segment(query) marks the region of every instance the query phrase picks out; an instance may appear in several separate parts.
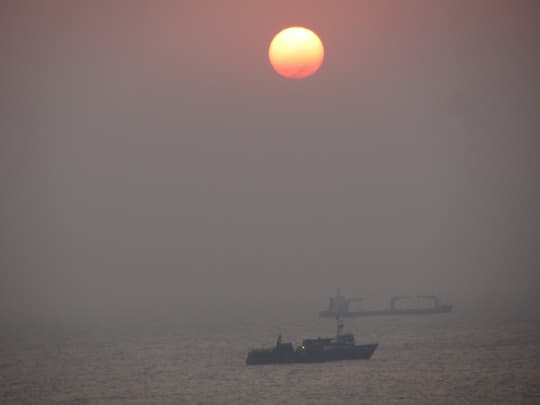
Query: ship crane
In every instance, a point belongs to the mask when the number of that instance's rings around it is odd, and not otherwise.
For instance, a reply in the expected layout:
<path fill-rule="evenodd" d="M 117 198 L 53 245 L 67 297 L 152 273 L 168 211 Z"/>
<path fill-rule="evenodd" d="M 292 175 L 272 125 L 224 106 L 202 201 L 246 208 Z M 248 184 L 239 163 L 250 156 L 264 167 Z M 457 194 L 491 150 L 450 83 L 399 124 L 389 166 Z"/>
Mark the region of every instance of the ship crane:
<path fill-rule="evenodd" d="M 433 303 L 433 307 L 436 308 L 440 306 L 439 302 L 439 298 L 436 296 L 430 295 L 432 296 L 417 296 L 417 298 L 421 298 L 431 300 Z"/>
<path fill-rule="evenodd" d="M 390 301 L 390 306 L 391 310 L 395 310 L 396 308 L 395 306 L 396 302 L 404 299 L 408 299 L 410 297 L 408 296 L 394 296 L 396 297 L 392 297 Z"/>

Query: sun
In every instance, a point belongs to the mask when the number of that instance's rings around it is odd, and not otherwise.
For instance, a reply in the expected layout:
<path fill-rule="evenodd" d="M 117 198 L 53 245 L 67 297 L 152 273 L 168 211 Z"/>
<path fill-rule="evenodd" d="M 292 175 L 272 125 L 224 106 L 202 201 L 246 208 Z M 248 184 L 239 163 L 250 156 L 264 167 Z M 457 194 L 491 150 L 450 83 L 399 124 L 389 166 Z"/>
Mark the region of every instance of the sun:
<path fill-rule="evenodd" d="M 275 35 L 270 44 L 268 52 L 269 61 L 277 73 L 287 78 L 300 79 L 307 77 L 315 73 L 320 67 L 324 58 L 324 48 L 321 40 L 314 32 L 307 28 L 297 26 L 284 29 Z"/>

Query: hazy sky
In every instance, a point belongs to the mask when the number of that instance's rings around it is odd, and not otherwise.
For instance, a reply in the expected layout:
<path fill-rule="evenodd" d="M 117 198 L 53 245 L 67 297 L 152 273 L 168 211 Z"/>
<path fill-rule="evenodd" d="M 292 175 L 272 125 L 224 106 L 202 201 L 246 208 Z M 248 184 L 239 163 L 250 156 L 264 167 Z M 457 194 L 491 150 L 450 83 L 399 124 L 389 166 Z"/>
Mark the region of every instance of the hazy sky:
<path fill-rule="evenodd" d="M 465 305 L 496 301 L 540 307 L 540 163 L 540 1 L 151 1 L 83 2 L 79 1 L 4 1 L 0 7 L 0 116 L 1 258 L 0 315 L 3 320 L 142 316 L 177 316 L 215 311 L 224 315 L 236 309 L 300 306 L 316 314 L 339 285 L 346 294 L 376 299 L 398 294 L 439 294 L 444 301 Z M 290 25 L 305 25 L 320 34 L 327 56 L 319 72 L 306 80 L 287 80 L 274 73 L 267 59 L 267 48 L 274 34 Z"/>

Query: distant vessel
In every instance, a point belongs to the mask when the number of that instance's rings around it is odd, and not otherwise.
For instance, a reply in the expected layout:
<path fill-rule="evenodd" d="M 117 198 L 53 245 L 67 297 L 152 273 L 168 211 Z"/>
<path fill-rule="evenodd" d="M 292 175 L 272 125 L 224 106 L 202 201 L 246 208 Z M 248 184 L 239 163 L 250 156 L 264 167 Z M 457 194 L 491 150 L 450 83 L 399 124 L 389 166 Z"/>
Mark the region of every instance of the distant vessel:
<path fill-rule="evenodd" d="M 390 301 L 390 307 L 387 309 L 379 309 L 351 311 L 349 306 L 353 302 L 361 302 L 362 298 L 347 298 L 341 294 L 339 288 L 335 296 L 329 298 L 328 308 L 319 312 L 319 317 L 334 317 L 338 316 L 347 317 L 373 316 L 390 315 L 422 315 L 447 313 L 452 310 L 452 305 L 444 304 L 440 304 L 439 300 L 437 296 L 419 296 L 415 297 L 403 296 L 392 297 Z M 401 307 L 396 304 L 400 301 L 413 300 L 414 298 L 418 299 L 431 301 L 431 306 L 413 307 Z"/>
<path fill-rule="evenodd" d="M 248 352 L 246 363 L 250 365 L 295 363 L 308 363 L 345 360 L 370 359 L 379 344 L 370 344 L 356 345 L 353 334 L 343 334 L 343 323 L 339 317 L 337 319 L 337 332 L 335 338 L 326 338 L 304 339 L 301 346 L 294 350 L 292 343 L 282 343 L 281 334 L 278 338 L 275 347 L 266 349 L 254 349 Z"/>

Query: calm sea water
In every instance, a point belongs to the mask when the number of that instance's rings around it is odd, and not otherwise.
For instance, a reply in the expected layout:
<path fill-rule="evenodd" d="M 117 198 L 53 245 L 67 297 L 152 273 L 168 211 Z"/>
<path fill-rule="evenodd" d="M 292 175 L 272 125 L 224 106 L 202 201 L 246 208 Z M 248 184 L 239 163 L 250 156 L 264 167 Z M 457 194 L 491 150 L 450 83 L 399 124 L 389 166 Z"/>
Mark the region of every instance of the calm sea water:
<path fill-rule="evenodd" d="M 137 328 L 98 328 L 74 331 L 59 330 L 46 336 L 18 338 L 16 333 L 4 334 L 0 357 L 0 403 L 64 404 L 312 404 L 540 404 L 540 321 L 513 318 L 481 317 L 464 319 L 458 312 L 446 315 L 364 318 L 346 321 L 346 330 L 355 333 L 358 343 L 376 342 L 380 345 L 371 360 L 348 361 L 317 364 L 246 366 L 245 360 L 248 348 L 273 344 L 278 333 L 297 344 L 305 337 L 329 336 L 334 333 L 334 322 L 330 320 L 273 318 L 239 322 L 195 323 L 170 326 L 152 326 Z"/>

